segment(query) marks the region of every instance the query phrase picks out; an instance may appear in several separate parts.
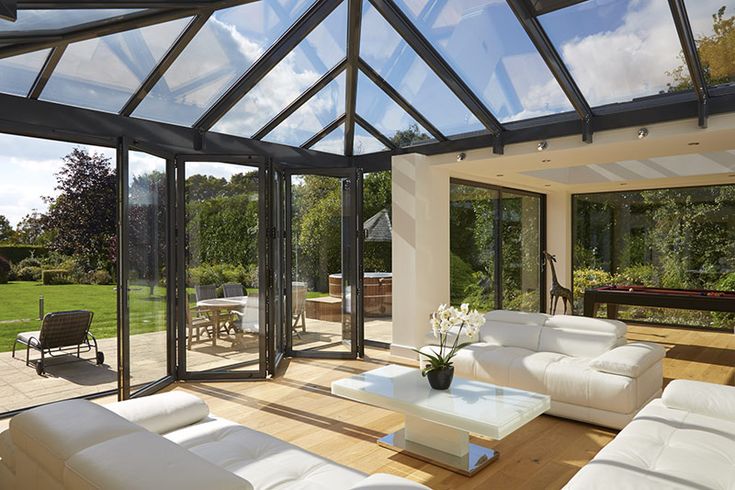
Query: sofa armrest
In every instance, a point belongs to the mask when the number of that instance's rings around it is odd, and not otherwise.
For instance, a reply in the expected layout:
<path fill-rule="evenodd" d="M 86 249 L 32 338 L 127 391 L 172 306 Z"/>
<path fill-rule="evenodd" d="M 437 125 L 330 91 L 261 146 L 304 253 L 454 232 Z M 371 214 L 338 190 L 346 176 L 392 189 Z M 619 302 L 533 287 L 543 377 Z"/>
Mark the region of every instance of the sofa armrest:
<path fill-rule="evenodd" d="M 657 344 L 638 342 L 633 342 L 612 349 L 593 359 L 590 363 L 590 367 L 598 371 L 634 378 L 638 377 L 648 370 L 652 366 L 661 361 L 665 356 L 665 349 L 661 346 Z"/>
<path fill-rule="evenodd" d="M 196 396 L 180 391 L 174 391 L 112 403 L 104 406 L 109 410 L 132 422 L 141 426 L 152 432 L 163 434 L 197 423 L 209 416 L 209 408 L 205 402 Z"/>
<path fill-rule="evenodd" d="M 662 401 L 668 408 L 677 409 L 712 417 L 728 420 L 735 420 L 735 387 L 690 380 L 674 380 L 668 384 L 662 395 Z"/>
<path fill-rule="evenodd" d="M 429 490 L 427 486 L 397 476 L 386 474 L 378 473 L 370 476 L 355 485 L 351 486 L 351 490 Z"/>

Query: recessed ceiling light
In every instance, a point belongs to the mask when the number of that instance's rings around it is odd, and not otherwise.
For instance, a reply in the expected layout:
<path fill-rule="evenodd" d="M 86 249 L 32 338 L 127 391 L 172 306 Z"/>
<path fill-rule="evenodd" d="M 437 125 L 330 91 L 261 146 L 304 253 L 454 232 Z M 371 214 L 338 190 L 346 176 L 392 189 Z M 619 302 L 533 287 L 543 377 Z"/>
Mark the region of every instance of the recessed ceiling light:
<path fill-rule="evenodd" d="M 690 142 L 689 141 L 688 146 L 697 146 L 701 143 L 697 142 Z"/>
<path fill-rule="evenodd" d="M 649 133 L 649 131 L 648 129 L 644 127 L 639 129 L 637 135 L 638 139 L 643 139 L 647 137 Z"/>
<path fill-rule="evenodd" d="M 539 151 L 543 151 L 547 149 L 548 148 L 548 144 L 547 141 L 540 141 L 537 146 L 537 150 Z"/>
<path fill-rule="evenodd" d="M 465 160 L 466 156 L 466 153 L 462 152 L 457 155 L 456 160 L 459 162 Z"/>

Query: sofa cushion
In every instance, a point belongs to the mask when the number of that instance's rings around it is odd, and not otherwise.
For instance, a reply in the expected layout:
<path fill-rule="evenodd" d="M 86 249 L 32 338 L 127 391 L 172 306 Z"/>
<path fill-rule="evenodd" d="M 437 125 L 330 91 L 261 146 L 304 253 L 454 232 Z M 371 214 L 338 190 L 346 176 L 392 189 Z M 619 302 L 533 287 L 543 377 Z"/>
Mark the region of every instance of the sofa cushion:
<path fill-rule="evenodd" d="M 735 436 L 735 421 L 729 421 L 666 407 L 661 399 L 656 399 L 644 407 L 628 425 L 584 467 L 574 477 L 565 488 L 577 490 L 611 489 L 611 481 L 618 488 L 642 489 L 647 488 L 684 489 L 714 489 L 727 490 L 735 488 Z"/>
<path fill-rule="evenodd" d="M 103 407 L 86 400 L 70 400 L 34 408 L 12 418 L 9 425 L 13 442 L 17 448 L 34 458 L 52 477 L 62 481 L 65 461 L 78 452 L 107 440 L 136 432 L 143 432 L 145 429 L 128 421 Z"/>
<path fill-rule="evenodd" d="M 555 352 L 575 357 L 588 358 L 594 358 L 606 352 L 619 345 L 619 338 L 613 333 L 583 330 L 576 330 L 545 327 L 541 329 L 538 351 Z"/>
<path fill-rule="evenodd" d="M 534 351 L 538 349 L 540 333 L 543 327 L 531 324 L 516 324 L 490 320 L 483 325 L 480 330 L 480 341 L 487 343 L 502 346 L 523 348 Z"/>
<path fill-rule="evenodd" d="M 253 486 L 247 481 L 197 456 L 156 434 L 144 431 L 121 436 L 84 449 L 71 457 L 67 462 L 63 480 L 65 488 L 71 490 L 90 490 L 94 489 L 117 490 L 140 490 L 159 489 L 195 490 L 208 488 L 222 490 L 252 490 Z"/>
<path fill-rule="evenodd" d="M 224 419 L 211 417 L 195 425 L 166 434 L 166 438 L 199 456 L 251 482 L 255 488 L 280 489 L 288 488 L 313 489 L 349 488 L 364 479 L 366 475 L 328 460 L 268 435 L 245 427 Z"/>
<path fill-rule="evenodd" d="M 350 490 L 420 490 L 418 489 L 428 490 L 426 486 L 420 484 L 403 478 L 388 474 L 377 473 L 370 476 L 350 488 Z"/>
<path fill-rule="evenodd" d="M 475 379 L 503 386 L 511 386 L 510 375 L 514 362 L 535 352 L 524 348 L 499 346 L 483 343 L 477 343 L 460 350 L 453 360 L 456 375 L 467 378 Z"/>
<path fill-rule="evenodd" d="M 580 316 L 562 315 L 553 315 L 545 323 L 545 327 L 585 331 L 589 331 L 613 334 L 617 337 L 625 337 L 627 330 L 627 325 L 621 321 L 604 319 L 592 318 Z"/>
<path fill-rule="evenodd" d="M 180 391 L 173 391 L 165 393 L 108 404 L 105 408 L 136 424 L 140 425 L 153 432 L 161 434 L 199 422 L 209 415 L 209 409 L 206 403 L 196 396 Z"/>
<path fill-rule="evenodd" d="M 543 325 L 552 316 L 542 313 L 534 313 L 504 310 L 494 310 L 485 314 L 486 321 L 490 321 L 527 325 Z"/>
<path fill-rule="evenodd" d="M 15 447 L 12 441 L 9 429 L 0 433 L 0 463 L 6 466 L 11 472 L 15 472 Z"/>
<path fill-rule="evenodd" d="M 662 397 L 663 402 L 668 408 L 683 410 L 707 416 L 735 422 L 735 387 L 690 380 L 673 380 L 666 388 Z M 735 460 L 735 453 L 732 453 L 734 462 Z M 735 432 L 732 437 L 735 438 Z"/>
<path fill-rule="evenodd" d="M 614 348 L 593 359 L 590 363 L 590 367 L 599 371 L 608 373 L 637 378 L 656 363 L 661 361 L 665 356 L 665 349 L 661 346 L 657 344 L 639 342 L 635 342 Z"/>

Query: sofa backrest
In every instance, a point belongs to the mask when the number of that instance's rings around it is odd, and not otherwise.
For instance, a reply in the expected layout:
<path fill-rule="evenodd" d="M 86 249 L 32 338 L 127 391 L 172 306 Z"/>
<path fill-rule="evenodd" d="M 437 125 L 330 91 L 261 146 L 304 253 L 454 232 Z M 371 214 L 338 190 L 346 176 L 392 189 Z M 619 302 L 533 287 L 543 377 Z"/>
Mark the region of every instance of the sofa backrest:
<path fill-rule="evenodd" d="M 626 343 L 625 335 L 628 327 L 623 323 L 618 321 L 565 315 L 556 315 L 548 319 L 540 335 L 538 351 L 555 352 L 575 357 L 590 358 L 596 357 L 616 347 Z"/>
<path fill-rule="evenodd" d="M 520 312 L 504 310 L 494 310 L 485 315 L 486 323 L 480 328 L 480 341 L 496 345 L 523 348 L 536 351 L 542 327 L 549 316 L 545 314 Z"/>

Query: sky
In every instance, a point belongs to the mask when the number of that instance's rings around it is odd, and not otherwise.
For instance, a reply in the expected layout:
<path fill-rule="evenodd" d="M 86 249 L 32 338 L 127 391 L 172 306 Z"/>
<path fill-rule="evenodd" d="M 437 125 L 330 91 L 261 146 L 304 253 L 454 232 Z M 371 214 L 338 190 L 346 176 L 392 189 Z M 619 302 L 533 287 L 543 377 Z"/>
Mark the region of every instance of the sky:
<path fill-rule="evenodd" d="M 398 5 L 502 122 L 572 110 L 569 103 L 504 0 L 448 0 L 429 10 L 425 0 L 397 0 Z M 666 0 L 590 0 L 539 18 L 591 106 L 630 100 L 666 90 L 670 72 L 680 64 L 680 47 Z M 190 126 L 312 3 L 308 0 L 278 0 L 246 4 L 217 12 L 133 114 L 136 116 Z M 180 20 L 124 36 L 114 35 L 70 45 L 41 97 L 108 111 L 118 111 L 185 23 Z M 346 55 L 346 1 L 338 8 L 216 124 L 213 130 L 250 137 Z M 364 2 L 361 57 L 447 136 L 482 128 L 468 110 L 397 34 L 368 2 Z M 51 141 L 26 140 L 0 135 L 0 211 L 14 223 L 33 209 L 44 209 L 40 196 L 54 195 L 54 175 L 60 160 L 74 146 Z M 264 139 L 299 146 L 345 111 L 344 74 L 330 83 Z M 366 77 L 359 76 L 357 112 L 388 137 L 416 122 Z M 0 60 L 0 92 L 26 94 L 45 58 L 45 52 Z M 712 14 L 724 4 L 729 15 L 735 14 L 735 0 L 686 0 L 695 35 L 712 34 Z M 17 28 L 46 28 L 63 20 L 59 16 L 33 15 L 23 11 Z M 319 150 L 342 153 L 344 128 L 340 127 L 316 146 Z M 356 129 L 356 151 L 379 151 L 383 147 L 362 128 Z M 77 10 L 64 18 L 64 23 L 97 13 Z M 161 163 L 151 157 L 139 159 L 140 168 L 151 168 Z M 101 60 L 105 59 L 105 70 L 95 69 Z M 111 149 L 96 149 L 111 157 Z M 0 22 L 0 32 L 11 28 Z M 213 172 L 229 172 L 218 167 Z"/>

